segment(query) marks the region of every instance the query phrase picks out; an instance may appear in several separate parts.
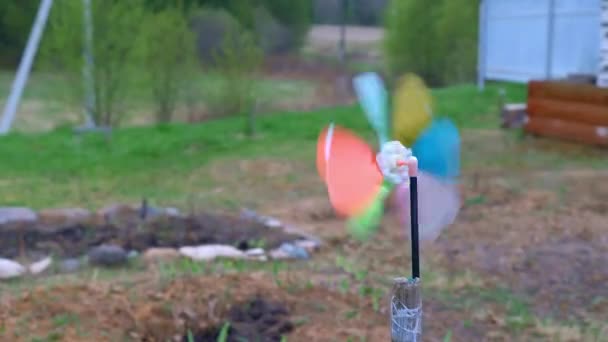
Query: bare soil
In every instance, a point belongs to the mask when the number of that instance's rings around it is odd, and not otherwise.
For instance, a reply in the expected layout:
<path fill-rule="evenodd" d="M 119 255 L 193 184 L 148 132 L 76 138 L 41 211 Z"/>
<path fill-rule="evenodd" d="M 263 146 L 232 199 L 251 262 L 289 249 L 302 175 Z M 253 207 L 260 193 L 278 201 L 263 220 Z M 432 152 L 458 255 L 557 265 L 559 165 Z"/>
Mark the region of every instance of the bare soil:
<path fill-rule="evenodd" d="M 21 257 L 21 252 L 31 257 L 52 255 L 71 258 L 85 255 L 90 248 L 104 244 L 114 244 L 127 250 L 134 250 L 140 252 L 152 247 L 165 247 L 178 248 L 184 246 L 196 246 L 204 244 L 227 244 L 245 250 L 257 247 L 262 241 L 265 248 L 276 248 L 284 242 L 293 241 L 303 237 L 287 233 L 280 229 L 273 229 L 255 221 L 241 218 L 237 216 L 202 213 L 187 217 L 162 217 L 147 221 L 142 220 L 136 215 L 124 216 L 115 221 L 98 223 L 82 223 L 70 225 L 48 226 L 37 224 L 22 226 L 0 226 L 0 257 L 9 258 Z"/>

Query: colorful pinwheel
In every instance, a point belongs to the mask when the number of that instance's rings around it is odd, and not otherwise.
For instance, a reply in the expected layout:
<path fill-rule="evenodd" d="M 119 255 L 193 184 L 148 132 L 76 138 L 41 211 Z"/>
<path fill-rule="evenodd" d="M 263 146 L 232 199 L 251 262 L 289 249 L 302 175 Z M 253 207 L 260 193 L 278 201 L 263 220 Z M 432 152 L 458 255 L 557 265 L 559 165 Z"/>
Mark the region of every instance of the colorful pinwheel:
<path fill-rule="evenodd" d="M 387 91 L 380 77 L 374 73 L 363 73 L 354 78 L 354 87 L 360 103 L 368 120 L 375 131 L 379 141 L 380 150 L 377 155 L 365 141 L 345 128 L 332 125 L 322 131 L 318 141 L 317 164 L 320 176 L 326 183 L 331 203 L 337 213 L 349 219 L 349 229 L 354 236 L 361 239 L 369 237 L 377 228 L 384 212 L 384 203 L 393 190 L 397 190 L 396 200 L 400 215 L 405 220 L 404 224 L 409 225 L 410 209 L 408 170 L 408 160 L 413 155 L 417 158 L 419 167 L 418 180 L 420 237 L 425 240 L 434 240 L 444 228 L 453 222 L 459 210 L 460 200 L 456 181 L 459 175 L 460 139 L 457 128 L 448 119 L 432 117 L 433 107 L 432 98 L 423 81 L 415 75 L 406 75 L 399 80 L 394 96 L 392 119 L 392 141 L 389 141 L 389 123 Z"/>
<path fill-rule="evenodd" d="M 317 146 L 317 168 L 320 176 L 326 184 L 331 203 L 337 213 L 348 218 L 350 231 L 356 237 L 362 239 L 369 237 L 377 228 L 382 217 L 385 201 L 393 189 L 397 189 L 397 205 L 405 224 L 409 226 L 412 249 L 412 278 L 397 278 L 391 304 L 391 334 L 394 340 L 417 341 L 421 334 L 422 308 L 420 292 L 419 238 L 434 240 L 446 226 L 453 222 L 460 208 L 460 201 L 456 181 L 459 175 L 460 141 L 458 130 L 448 119 L 433 119 L 432 98 L 423 81 L 414 75 L 407 75 L 400 79 L 394 95 L 394 105 L 392 119 L 392 141 L 389 141 L 389 125 L 387 92 L 380 78 L 376 73 L 364 73 L 354 78 L 354 87 L 361 105 L 368 120 L 375 131 L 379 141 L 380 151 L 376 154 L 365 141 L 348 130 L 331 124 L 320 133 Z"/>

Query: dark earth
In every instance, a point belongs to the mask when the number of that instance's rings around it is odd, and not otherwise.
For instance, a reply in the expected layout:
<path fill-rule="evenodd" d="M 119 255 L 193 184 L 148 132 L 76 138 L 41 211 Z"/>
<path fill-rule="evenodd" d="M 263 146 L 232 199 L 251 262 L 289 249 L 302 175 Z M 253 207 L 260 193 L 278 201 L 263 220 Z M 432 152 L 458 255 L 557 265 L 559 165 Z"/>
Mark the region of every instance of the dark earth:
<path fill-rule="evenodd" d="M 274 301 L 270 301 L 260 297 L 256 297 L 246 302 L 234 305 L 228 314 L 227 322 L 218 326 L 213 327 L 191 337 L 185 336 L 183 342 L 213 342 L 217 341 L 225 324 L 228 324 L 228 332 L 226 342 L 256 341 L 263 342 L 280 342 L 284 335 L 288 334 L 294 330 L 294 326 L 289 319 L 289 312 L 284 304 Z"/>
<path fill-rule="evenodd" d="M 178 248 L 184 246 L 194 246 L 206 244 L 222 244 L 231 245 L 241 250 L 259 247 L 272 249 L 278 247 L 283 243 L 300 239 L 301 236 L 287 233 L 280 229 L 270 228 L 261 223 L 236 216 L 204 213 L 185 217 L 159 217 L 152 220 L 144 220 L 134 217 L 114 222 L 82 223 L 50 227 L 38 224 L 22 225 L 8 225 L 0 226 L 0 258 L 15 258 L 19 256 L 35 256 L 52 254 L 59 257 L 68 258 L 78 257 L 85 254 L 93 247 L 106 244 L 119 246 L 126 250 L 134 250 L 140 252 L 152 247 L 165 247 Z"/>

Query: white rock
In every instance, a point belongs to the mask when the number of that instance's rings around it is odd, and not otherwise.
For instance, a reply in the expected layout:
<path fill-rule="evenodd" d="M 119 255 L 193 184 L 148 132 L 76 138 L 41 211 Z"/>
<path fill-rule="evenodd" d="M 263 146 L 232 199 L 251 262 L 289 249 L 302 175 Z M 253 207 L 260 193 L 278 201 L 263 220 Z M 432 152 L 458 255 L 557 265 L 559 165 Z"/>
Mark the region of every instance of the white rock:
<path fill-rule="evenodd" d="M 52 263 L 52 259 L 51 257 L 47 257 L 30 265 L 29 268 L 30 273 L 35 274 L 39 274 L 46 270 Z"/>
<path fill-rule="evenodd" d="M 320 246 L 319 243 L 313 240 L 298 240 L 294 242 L 294 246 L 295 245 L 306 250 L 308 253 L 318 250 Z"/>
<path fill-rule="evenodd" d="M 278 219 L 269 217 L 265 217 L 267 218 L 264 218 L 264 225 L 265 225 L 270 228 L 280 228 L 282 227 L 282 223 Z"/>
<path fill-rule="evenodd" d="M 32 209 L 23 207 L 2 207 L 0 210 L 0 224 L 3 224 L 17 222 L 33 222 L 38 219 L 38 215 Z"/>
<path fill-rule="evenodd" d="M 167 207 L 169 208 L 165 208 L 164 211 L 167 216 L 173 217 L 177 217 L 181 216 L 181 211 L 180 213 L 179 209 L 171 207 Z"/>
<path fill-rule="evenodd" d="M 182 247 L 179 249 L 179 253 L 194 260 L 199 261 L 206 261 L 221 257 L 226 258 L 233 258 L 237 259 L 246 258 L 247 256 L 245 253 L 234 247 L 226 245 L 201 245 L 203 246 L 191 247 Z"/>
<path fill-rule="evenodd" d="M 262 248 L 252 248 L 254 249 L 250 249 L 246 251 L 245 250 L 245 254 L 249 256 L 255 256 L 264 255 L 265 253 L 264 249 Z"/>
<path fill-rule="evenodd" d="M 287 252 L 280 248 L 277 248 L 269 252 L 271 258 L 275 260 L 279 260 L 292 259 L 291 254 L 290 256 Z"/>
<path fill-rule="evenodd" d="M 262 261 L 267 261 L 267 257 L 265 253 L 265 250 L 261 248 L 255 248 L 245 251 L 246 256 L 250 259 Z"/>
<path fill-rule="evenodd" d="M 20 264 L 14 261 L 7 259 L 0 258 L 0 279 L 8 279 L 18 277 L 26 273 L 26 268 Z"/>

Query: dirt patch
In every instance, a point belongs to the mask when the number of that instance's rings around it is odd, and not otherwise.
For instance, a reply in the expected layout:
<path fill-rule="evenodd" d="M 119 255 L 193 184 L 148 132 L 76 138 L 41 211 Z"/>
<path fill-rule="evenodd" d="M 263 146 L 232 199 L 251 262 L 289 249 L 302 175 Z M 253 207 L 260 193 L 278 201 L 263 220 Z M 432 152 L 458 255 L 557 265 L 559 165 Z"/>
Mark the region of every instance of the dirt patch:
<path fill-rule="evenodd" d="M 260 341 L 280 341 L 274 332 L 285 335 L 289 341 L 365 340 L 370 341 L 389 341 L 388 297 L 377 302 L 356 292 L 342 293 L 314 284 L 307 285 L 308 273 L 294 273 L 275 277 L 266 273 L 180 278 L 162 286 L 148 278 L 132 283 L 122 285 L 101 283 L 71 284 L 50 288 L 30 290 L 19 297 L 5 299 L 0 305 L 0 340 L 29 341 L 35 338 L 60 341 L 115 341 L 127 339 L 138 341 L 165 341 L 183 337 L 189 331 L 201 341 L 214 341 L 213 336 L 226 321 L 231 321 L 230 341 L 238 341 L 237 335 L 246 336 L 248 341 L 256 341 L 254 334 L 265 329 L 267 338 Z M 472 318 L 473 324 L 464 324 L 461 311 L 450 307 L 432 298 L 425 298 L 424 305 L 424 337 L 430 341 L 441 341 L 450 330 L 454 341 L 473 341 L 483 339 L 487 332 L 498 328 L 485 322 L 485 318 Z M 266 327 L 254 332 L 255 327 Z"/>
<path fill-rule="evenodd" d="M 455 272 L 471 270 L 495 286 L 507 287 L 524 298 L 530 303 L 533 313 L 539 317 L 582 322 L 597 320 L 608 315 L 608 290 L 604 285 L 608 280 L 608 236 L 606 232 L 606 211 L 602 204 L 606 197 L 605 173 L 578 174 L 573 178 L 566 171 L 561 177 L 557 174 L 533 176 L 519 186 L 524 186 L 515 191 L 499 178 L 482 186 L 477 190 L 465 189 L 465 199 L 470 199 L 463 208 L 456 223 L 445 232 L 431 248 L 439 256 L 440 264 Z M 539 189 L 552 181 L 560 186 L 555 190 Z"/>
<path fill-rule="evenodd" d="M 578 238 L 568 238 L 555 241 L 549 241 L 529 250 L 519 264 L 514 265 L 514 271 L 524 275 L 518 285 L 529 297 L 534 298 L 536 313 L 545 317 L 549 317 L 558 314 L 555 318 L 567 320 L 583 320 L 588 317 L 589 313 L 608 313 L 608 289 L 605 285 L 608 281 L 608 254 L 596 243 Z"/>
<path fill-rule="evenodd" d="M 222 333 L 222 329 L 226 331 L 227 342 L 251 341 L 257 341 L 280 342 L 283 337 L 294 330 L 294 325 L 289 319 L 289 312 L 285 305 L 281 303 L 267 300 L 261 297 L 257 297 L 244 303 L 239 303 L 234 305 L 228 314 L 227 321 L 224 325 L 213 327 L 200 333 L 182 338 L 184 342 L 215 342 Z"/>
<path fill-rule="evenodd" d="M 70 225 L 66 226 L 48 227 L 39 225 L 9 226 L 0 227 L 0 257 L 11 258 L 21 256 L 22 249 L 26 256 L 34 257 L 52 254 L 59 257 L 77 257 L 87 253 L 90 248 L 104 244 L 113 244 L 128 250 L 134 250 L 140 252 L 152 247 L 170 247 L 174 248 L 207 244 L 224 244 L 234 246 L 243 251 L 254 247 L 272 248 L 279 247 L 281 243 L 301 239 L 298 235 L 287 233 L 280 229 L 270 228 L 256 221 L 244 219 L 237 216 L 221 215 L 205 213 L 187 217 L 162 217 L 148 221 L 132 218 L 114 222 Z"/>

